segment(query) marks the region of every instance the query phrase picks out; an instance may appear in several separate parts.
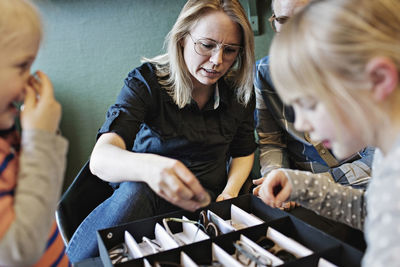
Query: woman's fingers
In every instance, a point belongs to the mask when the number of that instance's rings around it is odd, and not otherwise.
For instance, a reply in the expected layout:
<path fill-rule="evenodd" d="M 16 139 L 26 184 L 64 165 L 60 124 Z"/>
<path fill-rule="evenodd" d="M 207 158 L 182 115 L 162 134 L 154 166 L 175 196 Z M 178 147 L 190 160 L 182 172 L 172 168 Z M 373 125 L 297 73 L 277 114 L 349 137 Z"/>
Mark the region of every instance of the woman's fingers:
<path fill-rule="evenodd" d="M 211 200 L 209 195 L 206 191 L 201 185 L 197 178 L 193 174 L 190 170 L 186 168 L 180 161 L 178 165 L 177 163 L 174 167 L 177 176 L 179 180 L 181 180 L 184 184 L 190 191 L 193 195 L 191 198 L 197 201 L 203 206 L 205 206 L 209 204 Z"/>
<path fill-rule="evenodd" d="M 152 183 L 151 185 L 154 191 L 161 196 L 171 203 L 180 207 L 187 210 L 192 210 L 192 211 L 205 206 L 209 204 L 210 198 L 207 192 L 203 188 L 200 184 L 197 179 L 183 164 L 177 161 L 172 164 L 173 167 L 167 168 L 161 171 L 160 177 L 158 183 Z M 203 199 L 199 200 L 196 194 L 196 190 L 201 193 Z M 206 201 L 204 201 L 204 193 L 206 196 Z M 185 176 L 181 175 L 185 174 Z"/>

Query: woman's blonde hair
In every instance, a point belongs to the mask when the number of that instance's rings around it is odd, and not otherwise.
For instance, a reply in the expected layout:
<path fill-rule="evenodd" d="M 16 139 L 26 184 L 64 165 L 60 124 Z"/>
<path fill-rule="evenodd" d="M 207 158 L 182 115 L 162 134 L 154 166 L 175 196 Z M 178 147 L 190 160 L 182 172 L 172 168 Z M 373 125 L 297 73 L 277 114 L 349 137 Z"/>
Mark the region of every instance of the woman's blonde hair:
<path fill-rule="evenodd" d="M 365 113 L 366 108 L 373 110 L 367 114 L 375 114 L 375 119 L 384 117 L 382 111 L 378 105 L 371 105 L 371 100 L 367 93 L 361 92 L 372 87 L 367 76 L 366 65 L 371 59 L 378 56 L 390 58 L 400 71 L 400 1 L 396 0 L 318 0 L 312 2 L 292 18 L 282 27 L 282 32 L 275 37 L 271 46 L 271 75 L 278 92 L 284 101 L 289 103 L 299 97 L 305 95 L 314 96 L 323 101 L 337 124 L 342 121 L 336 112 L 338 108 L 352 121 L 359 121 L 357 127 L 362 129 L 366 135 L 367 141 L 373 138 L 370 128 L 372 120 Z"/>
<path fill-rule="evenodd" d="M 232 67 L 225 76 L 235 88 L 238 101 L 245 105 L 249 102 L 253 89 L 254 47 L 254 39 L 250 24 L 242 7 L 238 0 L 189 0 L 182 9 L 178 18 L 173 27 L 166 37 L 165 44 L 167 47 L 167 53 L 151 59 L 145 59 L 142 61 L 147 61 L 155 64 L 160 83 L 168 92 L 181 109 L 191 101 L 192 85 L 190 74 L 184 60 L 183 50 L 180 44 L 199 20 L 207 14 L 216 11 L 221 11 L 228 15 L 231 19 L 239 25 L 242 33 L 242 44 L 243 48 Z"/>
<path fill-rule="evenodd" d="M 22 34 L 32 33 L 37 34 L 40 39 L 42 36 L 42 26 L 40 16 L 37 10 L 29 0 L 0 0 L 0 8 L 1 12 L 0 19 L 0 46 L 4 46 L 13 41 Z"/>

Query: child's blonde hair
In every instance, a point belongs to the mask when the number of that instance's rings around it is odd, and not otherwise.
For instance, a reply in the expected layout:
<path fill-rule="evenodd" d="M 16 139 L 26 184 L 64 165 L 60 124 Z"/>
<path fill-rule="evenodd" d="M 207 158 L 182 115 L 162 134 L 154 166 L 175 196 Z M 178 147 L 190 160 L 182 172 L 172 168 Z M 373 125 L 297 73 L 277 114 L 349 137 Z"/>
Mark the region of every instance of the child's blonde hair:
<path fill-rule="evenodd" d="M 22 34 L 32 33 L 37 34 L 41 39 L 42 35 L 42 29 L 41 20 L 39 14 L 37 10 L 29 0 L 0 0 L 0 46 L 4 46 L 13 41 Z"/>
<path fill-rule="evenodd" d="M 378 105 L 373 105 L 367 93 L 363 93 L 360 89 L 365 91 L 371 87 L 365 67 L 372 58 L 379 56 L 390 58 L 400 71 L 400 0 L 337 0 L 331 1 L 321 0 L 312 2 L 284 25 L 281 33 L 276 36 L 271 47 L 271 75 L 275 86 L 284 101 L 289 103 L 298 97 L 306 95 L 315 96 L 326 104 L 336 123 L 342 122 L 336 112 L 338 106 L 351 121 L 359 121 L 357 127 L 362 129 L 369 141 L 373 138 L 370 128 L 372 120 L 363 111 L 367 108 L 373 111 L 367 114 L 375 114 L 376 119 L 385 117 Z"/>

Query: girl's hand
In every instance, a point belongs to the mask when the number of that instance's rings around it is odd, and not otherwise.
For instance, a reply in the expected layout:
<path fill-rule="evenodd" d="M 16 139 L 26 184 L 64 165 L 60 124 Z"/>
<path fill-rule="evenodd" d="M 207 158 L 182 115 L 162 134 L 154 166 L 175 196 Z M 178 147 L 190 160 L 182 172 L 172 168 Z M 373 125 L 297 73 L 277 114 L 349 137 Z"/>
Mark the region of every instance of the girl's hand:
<path fill-rule="evenodd" d="M 267 176 L 263 182 L 259 190 L 258 195 L 264 202 L 272 207 L 276 207 L 280 208 L 285 201 L 289 198 L 293 187 L 286 175 L 282 170 L 272 170 Z"/>
<path fill-rule="evenodd" d="M 187 210 L 193 211 L 202 207 L 206 206 L 210 203 L 211 199 L 208 193 L 204 189 L 194 175 L 184 164 L 177 160 L 160 156 L 157 159 L 156 166 L 152 175 L 150 175 L 151 180 L 147 182 L 154 192 L 173 204 Z"/>
<path fill-rule="evenodd" d="M 52 84 L 47 75 L 40 71 L 37 72 L 38 79 L 33 76 L 30 77 L 26 88 L 26 92 L 23 109 L 21 112 L 21 125 L 24 130 L 34 129 L 41 130 L 53 133 L 57 131 L 61 117 L 61 106 L 54 97 Z"/>

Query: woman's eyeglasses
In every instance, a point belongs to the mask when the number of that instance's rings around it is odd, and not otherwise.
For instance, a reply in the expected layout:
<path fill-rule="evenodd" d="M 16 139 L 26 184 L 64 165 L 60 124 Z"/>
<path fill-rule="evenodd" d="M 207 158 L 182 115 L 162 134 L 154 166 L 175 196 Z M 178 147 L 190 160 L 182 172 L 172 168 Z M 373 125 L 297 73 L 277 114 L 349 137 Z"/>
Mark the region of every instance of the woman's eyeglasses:
<path fill-rule="evenodd" d="M 262 236 L 256 243 L 261 247 L 273 254 L 284 262 L 295 260 L 296 258 L 293 254 L 285 250 L 278 245 L 273 241 L 265 236 Z"/>
<path fill-rule="evenodd" d="M 276 28 L 275 22 L 277 22 L 282 25 L 288 21 L 289 17 L 287 16 L 282 16 L 276 17 L 276 16 L 273 12 L 271 16 L 269 19 L 268 19 L 270 23 L 271 27 L 274 31 L 274 32 L 278 32 L 278 30 Z"/>
<path fill-rule="evenodd" d="M 242 48 L 240 45 L 228 44 L 219 43 L 214 40 L 206 38 L 193 39 L 193 37 L 190 33 L 188 34 L 192 40 L 194 44 L 194 49 L 197 54 L 204 56 L 211 56 L 215 54 L 219 49 L 223 49 L 223 58 L 226 60 L 234 60 L 237 56 L 241 50 Z"/>
<path fill-rule="evenodd" d="M 245 243 L 239 240 L 234 243 L 233 244 L 236 250 L 235 251 L 235 258 L 242 264 L 246 266 L 248 266 L 254 264 L 258 267 L 272 267 L 272 260 L 269 258 L 256 252 L 254 249 Z"/>

